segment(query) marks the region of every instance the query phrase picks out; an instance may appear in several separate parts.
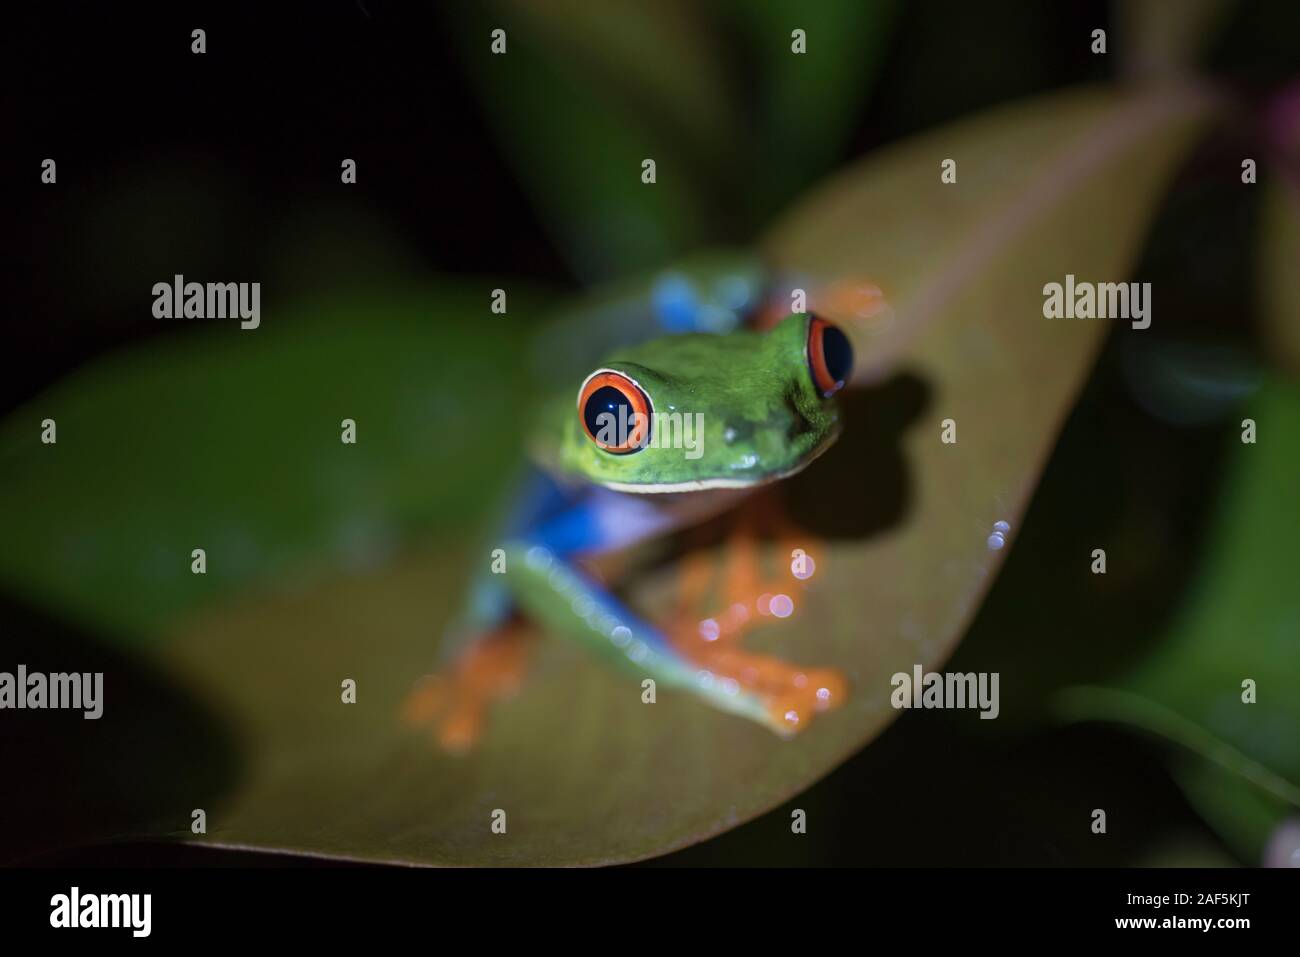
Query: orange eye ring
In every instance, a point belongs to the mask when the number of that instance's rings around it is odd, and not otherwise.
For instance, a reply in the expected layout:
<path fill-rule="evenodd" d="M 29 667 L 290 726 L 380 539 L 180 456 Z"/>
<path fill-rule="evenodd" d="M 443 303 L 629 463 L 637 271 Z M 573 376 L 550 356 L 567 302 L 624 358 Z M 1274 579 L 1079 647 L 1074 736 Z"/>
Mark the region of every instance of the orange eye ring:
<path fill-rule="evenodd" d="M 806 348 L 808 363 L 814 384 L 823 398 L 828 398 L 843 388 L 851 374 L 853 362 L 853 351 L 847 336 L 835 325 L 813 315 L 808 326 L 808 336 Z"/>
<path fill-rule="evenodd" d="M 613 454 L 626 454 L 642 450 L 649 442 L 650 436 L 652 406 L 648 396 L 638 383 L 624 374 L 604 368 L 593 373 L 583 382 L 578 394 L 577 411 L 585 433 L 600 449 Z"/>

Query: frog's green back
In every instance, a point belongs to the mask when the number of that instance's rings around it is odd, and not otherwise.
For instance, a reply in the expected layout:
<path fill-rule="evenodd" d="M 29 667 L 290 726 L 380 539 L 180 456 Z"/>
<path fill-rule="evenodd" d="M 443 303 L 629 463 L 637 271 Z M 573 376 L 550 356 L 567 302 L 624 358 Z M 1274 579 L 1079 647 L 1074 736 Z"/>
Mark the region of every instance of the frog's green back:
<path fill-rule="evenodd" d="M 616 349 L 662 336 L 694 330 L 723 334 L 739 329 L 762 299 L 767 275 L 756 255 L 745 250 L 720 248 L 699 251 L 649 275 L 616 281 L 593 292 L 581 308 L 567 307 L 563 314 L 545 317 L 542 331 L 533 348 L 533 363 L 541 380 L 556 383 L 571 376 L 583 377 L 588 367 Z"/>

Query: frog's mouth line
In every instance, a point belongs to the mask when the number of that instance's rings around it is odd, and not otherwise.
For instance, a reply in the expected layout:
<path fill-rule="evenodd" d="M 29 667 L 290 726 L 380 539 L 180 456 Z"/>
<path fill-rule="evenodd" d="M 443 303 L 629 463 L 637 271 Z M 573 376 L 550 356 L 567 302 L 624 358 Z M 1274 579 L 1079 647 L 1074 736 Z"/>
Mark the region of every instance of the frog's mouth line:
<path fill-rule="evenodd" d="M 788 470 L 754 479 L 737 479 L 724 477 L 701 479 L 675 483 L 629 483 L 612 481 L 600 482 L 602 486 L 615 491 L 639 494 L 660 494 L 721 489 L 751 489 L 783 480 L 799 473 L 824 453 L 839 437 L 841 430 L 838 424 L 812 451 L 807 457 Z"/>

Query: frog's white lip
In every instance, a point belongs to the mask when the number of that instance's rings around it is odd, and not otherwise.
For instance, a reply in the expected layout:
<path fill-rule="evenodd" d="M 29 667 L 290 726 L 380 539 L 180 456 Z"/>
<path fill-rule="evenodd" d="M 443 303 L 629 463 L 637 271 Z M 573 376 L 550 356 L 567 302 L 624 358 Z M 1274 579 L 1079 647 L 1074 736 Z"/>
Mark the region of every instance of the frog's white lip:
<path fill-rule="evenodd" d="M 840 430 L 837 426 L 803 461 L 786 471 L 754 479 L 734 479 L 722 477 L 675 483 L 665 483 L 643 484 L 605 481 L 598 484 L 615 491 L 642 494 L 674 493 L 718 489 L 741 489 L 754 488 L 782 480 L 797 474 L 822 455 L 838 438 Z"/>

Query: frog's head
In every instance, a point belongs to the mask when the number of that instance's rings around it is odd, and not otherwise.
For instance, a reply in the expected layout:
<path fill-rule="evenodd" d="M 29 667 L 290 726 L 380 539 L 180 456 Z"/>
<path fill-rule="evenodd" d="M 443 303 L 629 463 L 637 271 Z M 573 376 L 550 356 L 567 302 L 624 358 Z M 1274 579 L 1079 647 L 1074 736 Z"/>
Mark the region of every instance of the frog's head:
<path fill-rule="evenodd" d="M 622 491 L 656 493 L 753 486 L 794 474 L 819 455 L 839 435 L 839 416 L 833 397 L 851 373 L 852 350 L 846 335 L 835 326 L 814 316 L 791 315 L 767 333 L 694 334 L 664 337 L 615 352 L 584 380 L 567 418 L 560 449 L 562 466 L 602 485 Z"/>

